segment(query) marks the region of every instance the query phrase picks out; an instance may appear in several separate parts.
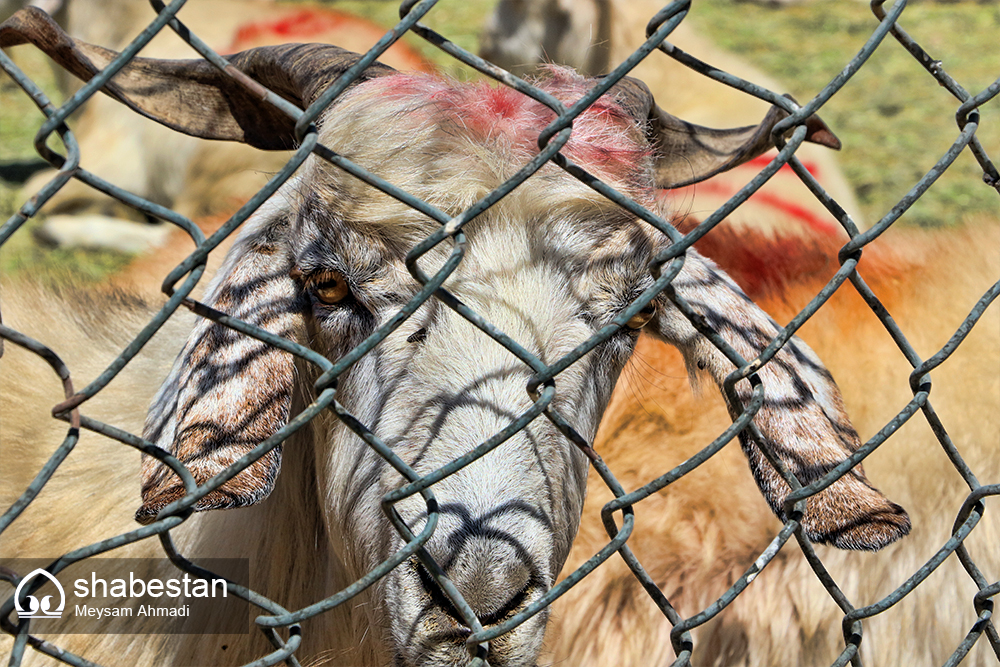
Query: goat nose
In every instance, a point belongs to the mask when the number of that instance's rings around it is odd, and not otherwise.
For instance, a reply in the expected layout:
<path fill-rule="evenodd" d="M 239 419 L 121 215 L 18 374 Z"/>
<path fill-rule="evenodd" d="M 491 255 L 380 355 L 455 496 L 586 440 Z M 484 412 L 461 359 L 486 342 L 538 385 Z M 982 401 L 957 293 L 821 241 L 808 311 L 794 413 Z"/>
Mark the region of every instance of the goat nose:
<path fill-rule="evenodd" d="M 451 556 L 437 559 L 465 601 L 484 626 L 496 624 L 521 610 L 535 591 L 540 588 L 537 576 L 533 574 L 535 569 L 524 549 L 497 540 L 479 537 L 467 538 L 463 540 L 460 548 L 452 551 Z M 440 590 L 436 583 L 421 567 L 421 580 L 425 588 L 440 607 L 462 625 L 466 625 L 464 618 Z"/>
<path fill-rule="evenodd" d="M 548 570 L 539 563 L 549 563 L 543 537 L 533 541 L 524 537 L 524 531 L 494 529 L 467 523 L 460 527 L 451 522 L 447 530 L 437 533 L 425 546 L 426 550 L 454 586 L 481 626 L 488 628 L 503 624 L 544 595 L 550 581 Z M 411 612 L 404 623 L 394 629 L 401 657 L 400 667 L 422 667 L 469 664 L 470 657 L 468 641 L 472 632 L 470 619 L 459 611 L 424 566 L 415 559 L 393 579 L 401 608 Z M 543 610 L 489 641 L 488 664 L 497 667 L 523 667 L 534 665 L 543 640 L 547 613 Z"/>

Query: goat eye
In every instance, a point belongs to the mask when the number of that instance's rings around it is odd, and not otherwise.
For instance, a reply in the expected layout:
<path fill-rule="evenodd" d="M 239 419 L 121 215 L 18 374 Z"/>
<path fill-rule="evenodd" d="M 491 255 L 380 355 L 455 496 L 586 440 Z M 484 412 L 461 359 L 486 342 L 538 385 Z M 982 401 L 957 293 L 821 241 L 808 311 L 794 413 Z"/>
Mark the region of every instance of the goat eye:
<path fill-rule="evenodd" d="M 334 271 L 326 271 L 314 280 L 312 289 L 317 298 L 323 303 L 328 304 L 334 304 L 343 301 L 350 293 L 350 288 L 344 276 L 338 272 Z"/>
<path fill-rule="evenodd" d="M 634 315 L 627 321 L 626 326 L 631 329 L 636 330 L 640 329 L 646 325 L 652 318 L 656 311 L 655 301 L 651 303 Z"/>

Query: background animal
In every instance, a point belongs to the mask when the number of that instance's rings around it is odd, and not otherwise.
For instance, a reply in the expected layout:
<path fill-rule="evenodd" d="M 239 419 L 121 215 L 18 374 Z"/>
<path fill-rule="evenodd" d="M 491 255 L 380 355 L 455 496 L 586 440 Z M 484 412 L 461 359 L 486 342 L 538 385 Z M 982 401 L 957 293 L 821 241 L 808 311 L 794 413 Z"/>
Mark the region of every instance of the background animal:
<path fill-rule="evenodd" d="M 605 74 L 623 61 L 646 40 L 645 26 L 665 4 L 656 0 L 542 0 L 538 2 L 500 0 L 484 27 L 480 51 L 484 58 L 516 73 L 530 71 L 544 62 L 568 65 L 593 75 Z M 716 127 L 724 117 L 729 123 L 753 125 L 767 112 L 768 103 L 714 81 L 660 53 L 653 53 L 637 65 L 632 74 L 646 82 L 658 97 L 669 100 L 672 111 L 695 123 Z M 783 239 L 809 239 L 826 234 L 836 237 L 840 225 L 786 165 L 761 189 L 726 219 L 728 227 L 755 230 L 779 245 Z M 773 151 L 743 165 L 706 181 L 672 191 L 673 208 L 699 221 L 718 208 L 758 173 L 777 154 Z M 670 43 L 714 67 L 781 94 L 788 91 L 788 87 L 739 56 L 722 49 L 693 28 L 690 21 L 684 21 L 667 37 Z M 795 153 L 809 171 L 862 228 L 865 224 L 852 191 L 833 153 L 818 146 L 804 146 Z"/>
<path fill-rule="evenodd" d="M 232 212 L 253 195 L 288 160 L 289 153 L 261 151 L 242 144 L 220 144 L 176 133 L 102 97 L 92 99 L 75 116 L 74 132 L 80 145 L 83 167 L 119 187 L 192 218 Z M 387 32 L 384 28 L 336 9 L 309 3 L 279 3 L 268 0 L 200 0 L 184 7 L 177 17 L 213 49 L 226 54 L 258 46 L 298 41 L 335 43 L 363 53 Z M 130 224 L 146 221 L 145 215 L 75 179 L 60 190 L 44 208 L 48 221 L 38 232 L 45 241 L 57 245 L 110 247 L 131 253 L 163 242 L 170 230 L 162 225 Z M 60 7 L 60 19 L 68 33 L 90 42 L 121 50 L 156 17 L 147 0 L 65 0 Z M 195 57 L 192 49 L 167 26 L 143 51 L 145 57 L 176 59 Z M 429 71 L 430 65 L 403 42 L 397 42 L 382 56 L 382 61 L 402 71 Z M 25 194 L 32 195 L 52 179 L 55 171 L 47 170 L 37 174 L 25 185 Z M 65 73 L 58 80 L 66 97 L 79 86 Z"/>
<path fill-rule="evenodd" d="M 705 609 L 746 571 L 779 528 L 761 503 L 748 501 L 753 488 L 739 470 L 739 453 L 730 446 L 697 471 L 636 505 L 636 534 L 629 542 L 653 579 L 684 618 Z M 867 250 L 858 270 L 924 359 L 943 346 L 975 303 L 996 280 L 1000 257 L 1000 234 L 996 220 L 980 219 L 957 231 L 932 233 L 894 229 Z M 817 548 L 821 560 L 856 608 L 877 602 L 907 580 L 949 539 L 959 509 L 969 492 L 921 414 L 917 414 L 864 463 L 884 492 L 907 508 L 915 527 L 908 538 L 874 555 Z M 717 617 L 694 632 L 694 665 L 830 665 L 843 648 L 842 614 L 796 548 L 786 547 L 745 592 Z M 725 411 L 713 397 L 688 393 L 678 380 L 684 376 L 683 362 L 669 349 L 643 338 L 623 375 L 594 444 L 627 490 L 638 488 L 694 454 L 718 433 Z M 670 626 L 620 559 L 608 562 L 556 604 L 551 625 L 551 664 L 628 665 L 671 664 L 674 657 L 669 638 Z M 842 388 L 847 408 L 864 441 L 882 429 L 913 397 L 908 385 L 910 367 L 877 319 L 851 288 L 841 289 L 804 328 L 802 335 L 824 360 Z M 930 399 L 956 448 L 983 485 L 1000 480 L 1000 383 L 994 370 L 1000 366 L 1000 319 L 995 303 L 955 354 L 934 373 Z M 975 586 L 953 554 L 945 565 L 888 612 L 866 620 L 860 654 L 865 665 L 944 665 L 976 620 Z M 993 498 L 986 501 L 986 515 L 965 544 L 989 582 L 1000 576 L 1000 523 Z M 820 290 L 823 275 L 754 294 L 755 300 L 783 323 Z M 565 569 L 581 564 L 604 539 L 598 509 L 612 498 L 605 485 L 592 481 L 579 537 Z M 997 661 L 997 647 L 981 640 L 962 664 L 991 666 Z M 740 263 L 739 252 L 719 260 Z"/>
<path fill-rule="evenodd" d="M 964 292 L 976 296 L 982 291 L 982 285 L 975 285 L 977 280 L 982 280 L 984 275 L 989 277 L 992 258 L 986 257 L 984 263 L 986 268 L 980 268 L 979 260 L 969 261 L 970 254 L 989 253 L 989 249 L 998 247 L 993 238 L 989 236 L 989 232 L 985 232 L 985 236 L 972 235 L 969 239 L 944 242 L 938 238 L 932 238 L 922 242 L 918 239 L 901 244 L 900 256 L 890 255 L 891 262 L 887 260 L 884 265 L 877 262 L 872 267 L 873 274 L 872 281 L 879 286 L 887 285 L 907 292 L 911 289 L 922 288 L 925 283 L 928 274 L 941 275 L 943 266 L 953 266 L 960 258 L 964 259 L 963 266 L 966 270 L 962 276 L 957 277 L 950 275 L 946 276 L 945 289 L 948 296 L 940 307 L 933 309 L 935 317 L 942 317 L 945 313 L 949 313 L 953 310 L 958 310 L 960 314 L 965 314 L 954 295 Z M 764 627 L 757 625 L 751 625 L 746 620 L 746 626 L 741 626 L 747 616 L 756 618 L 761 609 L 769 608 L 767 604 L 751 605 L 745 610 L 746 617 L 738 616 L 736 621 L 724 626 L 723 630 L 715 634 L 708 634 L 702 641 L 705 648 L 709 655 L 717 655 L 722 664 L 727 664 L 734 659 L 740 659 L 747 655 L 760 656 L 759 664 L 773 664 L 779 661 L 774 659 L 768 661 L 767 656 L 781 655 L 801 649 L 793 647 L 794 642 L 788 641 L 788 626 L 775 625 L 769 623 Z M 727 572 L 716 572 L 704 573 L 704 570 L 713 567 L 720 567 L 731 559 L 738 560 L 739 556 L 731 556 L 725 551 L 712 551 L 719 541 L 726 542 L 735 534 L 739 534 L 739 528 L 750 528 L 768 521 L 766 510 L 760 516 L 755 516 L 749 511 L 750 516 L 748 522 L 739 522 L 734 530 L 731 524 L 723 524 L 723 528 L 718 529 L 724 536 L 717 536 L 710 534 L 700 542 L 694 540 L 696 554 L 685 552 L 673 558 L 668 554 L 663 557 L 663 564 L 659 571 L 654 574 L 658 579 L 662 576 L 661 572 L 676 572 L 681 569 L 677 579 L 686 591 L 699 589 L 702 584 L 711 583 L 701 579 L 697 575 L 705 576 L 717 585 L 720 580 L 711 575 L 721 575 L 721 580 L 725 581 Z M 610 634 L 604 637 L 613 641 L 608 642 L 609 649 L 616 645 L 623 646 L 631 652 L 622 651 L 614 657 L 620 661 L 624 655 L 631 659 L 633 664 L 647 664 L 650 653 L 642 653 L 633 658 L 640 649 L 649 649 L 655 644 L 662 652 L 664 645 L 661 625 L 660 632 L 652 636 L 640 633 L 623 637 L 617 634 L 611 634 L 617 629 L 614 624 L 605 624 L 598 627 L 602 631 Z M 716 494 L 723 508 L 718 505 L 711 506 L 711 497 L 706 501 L 701 500 L 702 496 L 697 496 L 698 500 L 692 504 L 689 496 L 683 506 L 685 511 L 690 511 L 691 506 L 700 507 L 700 502 L 706 502 L 710 505 L 704 515 L 698 517 L 698 520 L 691 522 L 690 527 L 696 539 L 702 532 L 709 533 L 713 531 L 711 519 L 732 511 L 732 505 L 723 501 L 721 494 Z M 576 633 L 572 640 L 567 640 L 574 655 L 580 655 L 580 663 L 585 665 L 587 660 L 594 659 L 594 664 L 607 664 L 607 655 L 602 656 L 605 660 L 592 658 L 592 653 L 597 649 L 586 635 L 596 635 L 600 633 L 593 632 L 594 624 L 589 617 L 582 625 L 570 624 L 571 628 L 585 627 L 586 631 Z M 934 302 L 930 297 L 919 297 L 909 294 L 905 294 L 897 298 L 894 292 L 890 291 L 887 297 L 894 297 L 886 301 L 891 304 L 890 311 L 894 307 L 905 313 L 909 307 L 915 308 L 916 312 L 924 317 L 927 313 L 921 310 Z M 841 329 L 848 328 L 852 334 L 857 328 L 857 321 L 859 313 L 856 307 L 837 310 L 831 305 L 831 311 L 834 315 L 833 323 L 839 322 Z M 800 593 L 784 592 L 782 586 L 778 586 L 778 591 L 772 599 L 783 600 L 792 600 L 796 615 L 795 621 L 801 621 L 801 617 L 807 614 L 806 610 L 811 610 L 807 603 L 813 601 L 807 598 L 803 603 L 801 597 L 796 597 Z M 991 450 L 987 447 L 985 454 L 980 454 L 974 439 L 970 446 L 973 454 L 969 458 L 986 463 L 980 463 L 981 468 L 988 472 L 981 477 L 988 479 L 992 474 L 995 478 L 995 462 L 991 456 Z M 648 627 L 628 622 L 633 605 L 629 605 L 627 601 L 635 601 L 638 608 L 638 596 L 633 594 L 614 610 L 626 612 L 621 615 L 622 622 L 628 632 L 633 633 L 637 627 Z M 610 602 L 615 601 L 620 589 L 617 587 L 623 583 L 619 580 L 612 580 L 610 584 L 598 588 L 598 600 L 602 602 L 606 599 Z M 645 453 L 649 449 L 644 449 L 641 460 L 637 462 L 629 461 L 626 453 L 619 454 L 617 469 L 628 469 L 633 466 L 648 462 L 648 457 Z M 735 550 L 750 554 L 743 563 L 744 567 L 759 550 L 748 548 L 748 544 L 755 540 L 751 530 L 750 538 L 736 545 Z M 778 305 L 779 312 L 783 301 L 788 300 L 792 302 L 793 308 L 796 296 L 794 290 L 789 292 L 779 292 L 770 296 Z M 551 640 L 557 652 L 563 644 L 561 637 L 566 637 L 565 630 L 560 630 L 557 625 Z M 775 566 L 782 562 L 775 563 L 759 577 L 752 591 L 761 588 L 765 578 L 779 570 Z M 944 650 L 934 647 L 919 647 L 913 664 L 919 664 L 923 657 L 929 654 L 933 654 L 933 650 Z M 756 648 L 756 641 L 751 648 L 752 641 L 761 633 L 771 633 L 773 637 L 770 649 L 766 641 Z M 655 360 L 658 368 L 671 369 L 671 361 L 667 359 L 663 360 L 656 358 L 661 351 L 657 350 L 650 354 Z M 850 576 L 859 576 L 867 580 L 867 574 L 863 572 L 865 568 L 851 562 Z M 701 419 L 700 412 L 696 409 L 684 413 L 672 423 L 676 423 L 688 418 Z M 995 396 L 995 384 L 987 383 L 983 391 L 977 395 L 981 397 Z M 977 360 L 988 358 L 991 350 L 996 350 L 988 339 L 986 344 L 981 351 L 982 356 L 976 356 Z M 642 422 L 634 418 L 637 412 L 636 405 L 634 401 L 629 407 L 631 411 L 626 418 L 628 423 Z M 801 584 L 803 579 L 809 579 L 809 574 L 803 576 L 801 570 L 791 569 L 792 574 L 797 575 L 793 582 L 797 585 Z M 975 365 L 971 369 L 965 368 L 969 378 L 981 377 L 981 367 Z M 987 422 L 982 433 L 988 436 L 979 442 L 989 442 L 989 435 L 996 432 L 994 424 L 992 430 Z M 796 635 L 808 634 L 809 625 L 794 626 Z M 941 496 L 952 499 L 961 497 L 961 492 L 952 489 L 947 493 Z M 865 349 L 856 351 L 861 355 L 867 354 L 870 348 L 879 351 L 875 345 L 869 346 L 867 337 Z M 829 635 L 822 632 L 816 635 L 828 642 L 823 648 L 829 649 L 831 639 Z M 149 647 L 130 646 L 132 647 L 116 647 L 132 651 L 149 650 Z M 274 490 L 279 495 L 271 500 L 272 505 L 282 499 L 280 486 Z M 857 383 L 861 390 L 865 390 L 865 380 L 871 376 L 866 373 L 863 379 Z M 674 368 L 678 376 L 683 376 L 683 369 L 681 365 L 675 363 Z M 122 472 L 117 472 L 118 477 L 102 477 L 103 485 L 107 484 L 106 479 L 120 479 Z M 725 414 L 717 414 L 720 426 L 725 424 Z M 986 545 L 990 544 L 990 532 L 981 532 L 976 535 L 986 535 Z M 617 403 L 613 402 L 608 417 L 614 416 Z M 879 362 L 884 358 L 882 354 L 873 354 L 872 359 Z M 670 529 L 682 529 L 678 522 L 671 522 Z M 613 419 L 605 422 L 605 426 L 612 429 L 615 423 Z M 738 472 L 747 478 L 740 462 L 740 468 L 731 472 Z M 738 565 L 727 571 L 730 578 L 733 570 L 741 570 Z M 935 475 L 935 481 L 939 472 L 928 466 L 925 470 L 931 470 Z M 662 549 L 663 540 L 656 540 L 656 547 Z M 667 579 L 662 579 L 667 583 L 663 584 L 669 588 L 673 580 Z M 628 437 L 623 439 L 615 438 L 615 442 L 629 442 Z M 989 555 L 984 559 L 980 558 L 977 551 L 977 559 L 989 563 Z M 651 422 L 661 425 L 662 420 L 653 418 Z M 836 627 L 836 614 L 832 614 L 833 627 Z M 595 544 L 601 544 L 605 538 L 601 535 Z M 570 611 L 583 609 L 582 605 L 578 607 L 570 607 Z M 625 588 L 621 595 L 629 595 L 629 589 Z M 684 599 L 684 591 L 678 591 L 680 599 Z M 945 585 L 945 589 L 950 589 L 951 578 Z M 558 611 L 555 616 L 555 622 L 560 623 Z M 609 460 L 613 461 L 612 452 L 608 451 Z M 935 616 L 927 620 L 932 623 L 937 620 Z M 868 269 L 867 264 L 862 267 L 863 274 Z M 716 556 L 715 558 L 707 558 L 704 553 Z M 864 563 L 870 566 L 872 562 L 881 562 L 869 560 Z M 842 341 L 838 335 L 836 344 L 840 345 Z M 969 386 L 973 386 L 977 383 L 973 380 L 969 382 Z M 276 562 L 284 566 L 284 562 L 276 558 Z M 824 629 L 830 627 L 828 623 L 822 623 Z M 758 631 L 755 635 L 745 627 Z M 835 370 L 834 374 L 840 378 L 840 371 Z M 819 340 L 825 343 L 826 339 L 820 335 Z M 287 478 L 290 471 L 286 470 L 283 476 Z M 929 632 L 925 635 L 937 637 L 934 633 Z M 804 651 L 803 655 L 809 656 L 807 647 Z M 776 607 L 785 608 L 779 603 L 774 603 Z M 728 614 L 723 618 L 730 619 L 733 614 Z M 293 459 L 285 462 L 296 465 Z M 897 385 L 905 388 L 905 381 Z M 889 655 L 900 655 L 891 651 L 891 645 Z M 586 530 L 581 535 L 581 539 L 586 537 Z M 981 528 L 985 529 L 991 524 L 984 524 Z M 640 558 L 647 558 L 644 554 L 640 552 Z M 272 517 L 258 517 L 264 519 L 274 519 Z M 102 327 L 97 327 L 96 331 L 101 332 Z M 731 611 L 735 612 L 738 607 L 734 606 Z M 637 552 L 640 548 L 640 544 L 636 544 Z M 650 499 L 649 504 L 653 503 L 656 499 Z M 607 566 L 603 569 L 598 572 L 603 572 L 607 570 Z M 668 496 L 673 492 L 669 491 L 664 495 Z M 995 331 L 997 327 L 993 328 L 986 331 Z M 835 630 L 832 641 L 836 640 Z M 920 648 L 928 649 L 919 653 Z M 910 491 L 907 495 L 917 495 Z M 717 537 L 718 541 L 713 541 L 712 537 Z M 760 547 L 759 543 L 750 546 Z M 787 597 L 780 597 L 783 592 Z M 853 352 L 852 359 L 857 358 Z M 621 431 L 615 435 L 622 436 Z M 747 508 L 754 507 L 748 503 Z M 929 259 L 926 253 L 932 254 Z M 870 638 L 866 634 L 866 642 Z M 946 326 L 945 331 L 951 331 Z M 631 432 L 625 432 L 626 437 Z M 600 525 L 594 523 L 594 528 Z M 191 529 L 197 529 L 195 524 Z M 691 568 L 685 570 L 685 565 Z M 310 531 L 303 531 L 308 535 Z M 732 546 L 729 542 L 725 546 Z M 574 561 L 572 555 L 570 563 Z M 577 592 L 583 590 L 578 587 Z M 764 507 L 762 502 L 759 507 Z M 280 570 L 276 565 L 275 570 Z M 926 512 L 926 500 L 924 506 Z M 579 540 L 576 547 L 579 548 Z M 592 604 L 589 608 L 595 608 Z M 341 660 L 344 656 L 338 656 Z M 893 310 L 894 314 L 899 311 Z M 929 508 L 935 510 L 939 508 Z M 600 609 L 599 604 L 596 608 Z"/>

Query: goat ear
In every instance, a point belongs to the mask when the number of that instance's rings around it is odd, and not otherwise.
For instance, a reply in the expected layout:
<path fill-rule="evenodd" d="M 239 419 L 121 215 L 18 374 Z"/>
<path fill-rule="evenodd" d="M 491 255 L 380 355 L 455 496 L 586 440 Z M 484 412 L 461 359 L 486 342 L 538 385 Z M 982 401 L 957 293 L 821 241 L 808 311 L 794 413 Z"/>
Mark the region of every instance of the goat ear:
<path fill-rule="evenodd" d="M 287 424 L 296 369 L 292 355 L 205 318 L 198 323 L 151 406 L 143 436 L 177 457 L 190 471 L 200 486 Z M 294 262 L 284 239 L 289 224 L 286 216 L 270 207 L 251 219 L 231 250 L 206 299 L 211 307 L 290 340 L 303 340 L 305 300 L 298 285 L 288 276 Z M 194 510 L 230 508 L 257 504 L 270 494 L 280 468 L 280 445 L 198 502 Z M 150 523 L 164 506 L 186 494 L 182 482 L 170 469 L 153 458 L 145 456 L 142 467 L 142 504 L 135 516 L 140 523 Z"/>
<path fill-rule="evenodd" d="M 758 373 L 764 388 L 764 403 L 752 420 L 766 441 L 766 446 L 804 486 L 827 473 L 860 447 L 860 440 L 846 413 L 840 391 L 828 370 L 805 343 L 794 337 Z M 860 464 L 824 490 L 808 499 L 802 525 L 809 539 L 847 549 L 878 550 L 910 532 L 910 521 L 902 507 L 886 499 L 868 480 Z M 732 281 L 708 261 L 689 250 L 682 273 L 672 282 L 675 290 L 747 361 L 754 359 L 780 330 L 777 324 L 747 298 Z M 700 334 L 672 303 L 664 298 L 646 330 L 680 349 L 692 374 L 707 370 L 720 388 L 735 366 L 706 338 Z M 791 489 L 762 453 L 759 446 L 745 430 L 738 435 L 758 487 L 777 516 L 785 521 L 783 504 Z M 745 406 L 753 392 L 748 380 L 737 383 L 735 391 Z M 726 398 L 733 419 L 740 413 Z"/>
<path fill-rule="evenodd" d="M 778 107 L 772 107 L 759 125 L 720 130 L 700 126 L 678 119 L 657 106 L 647 86 L 639 80 L 626 77 L 611 90 L 622 105 L 633 117 L 648 122 L 647 137 L 656 148 L 659 157 L 656 164 L 655 177 L 657 186 L 665 189 L 681 187 L 705 180 L 721 172 L 729 170 L 757 157 L 774 147 L 770 135 L 775 125 L 790 114 Z M 840 141 L 819 117 L 814 115 L 806 120 L 807 134 L 805 140 L 839 150 L 841 146 Z"/>
<path fill-rule="evenodd" d="M 133 58 L 101 90 L 139 113 L 176 130 L 196 137 L 243 142 L 264 150 L 287 150 L 295 147 L 294 121 L 240 85 L 226 72 L 221 71 L 205 60 L 164 60 Z M 279 46 L 254 48 L 229 57 L 230 64 L 300 108 L 308 106 L 338 77 L 358 60 L 361 56 L 335 46 L 317 44 L 290 44 Z M 72 74 L 87 82 L 118 56 L 117 52 L 70 38 L 44 11 L 28 6 L 0 25 L 0 47 L 32 43 Z M 393 73 L 393 68 L 377 63 L 364 70 L 358 81 Z"/>

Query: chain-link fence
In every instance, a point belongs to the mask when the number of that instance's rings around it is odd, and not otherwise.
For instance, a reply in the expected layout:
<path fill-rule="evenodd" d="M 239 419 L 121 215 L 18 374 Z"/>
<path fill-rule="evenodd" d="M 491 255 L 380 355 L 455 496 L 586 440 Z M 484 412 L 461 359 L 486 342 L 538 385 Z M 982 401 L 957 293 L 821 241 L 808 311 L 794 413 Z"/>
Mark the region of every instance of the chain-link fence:
<path fill-rule="evenodd" d="M 9 327 L 0 326 L 0 337 L 43 357 L 64 382 L 65 399 L 52 413 L 71 424 L 66 438 L 14 505 L 0 517 L 0 532 L 14 524 L 75 447 L 83 429 L 103 434 L 162 462 L 182 479 L 187 493 L 161 510 L 152 524 L 62 555 L 47 568 L 54 574 L 75 562 L 158 536 L 168 557 L 181 569 L 197 575 L 205 572 L 174 549 L 170 531 L 186 521 L 196 503 L 260 459 L 321 412 L 332 412 L 407 480 L 408 484 L 384 497 L 384 511 L 406 545 L 362 579 L 332 596 L 295 611 L 233 582 L 229 589 L 262 611 L 256 622 L 275 649 L 252 664 L 298 664 L 296 653 L 309 619 L 346 603 L 392 570 L 417 557 L 468 629 L 469 666 L 487 664 L 489 643 L 517 628 L 572 587 L 588 585 L 587 576 L 615 553 L 623 559 L 673 628 L 670 634 L 678 665 L 698 661 L 691 631 L 711 621 L 738 597 L 794 536 L 816 576 L 843 613 L 844 648 L 833 665 L 858 664 L 864 621 L 887 610 L 920 585 L 949 557 L 955 554 L 979 591 L 970 599 L 979 617 L 946 664 L 959 664 L 978 641 L 986 641 L 1000 657 L 1000 637 L 992 620 L 993 599 L 1000 591 L 995 572 L 983 572 L 963 543 L 981 521 L 987 497 L 1000 494 L 1000 484 L 982 484 L 965 463 L 930 404 L 930 372 L 949 359 L 1000 291 L 1000 282 L 988 289 L 947 344 L 926 360 L 919 356 L 856 270 L 862 250 L 886 231 L 966 149 L 981 165 L 987 186 L 1000 189 L 1000 176 L 977 137 L 981 107 L 1000 94 L 1000 79 L 982 91 L 969 93 L 897 24 L 907 4 L 901 0 L 887 10 L 877 1 L 871 4 L 878 23 L 862 49 L 817 96 L 801 107 L 773 92 L 735 78 L 663 42 L 689 11 L 689 2 L 672 2 L 649 21 L 647 42 L 575 104 L 565 106 L 536 87 L 488 63 L 419 22 L 439 0 L 406 1 L 400 7 L 401 22 L 303 111 L 233 68 L 175 18 L 185 2 L 152 3 L 159 15 L 115 60 L 58 108 L 6 55 L 0 56 L 2 66 L 47 116 L 35 142 L 40 154 L 60 172 L 0 229 L 0 244 L 5 242 L 73 177 L 139 210 L 185 229 L 198 248 L 164 279 L 165 305 L 104 373 L 80 390 L 74 389 L 70 370 L 53 350 Z M 793 491 L 784 503 L 788 519 L 770 544 L 721 597 L 691 616 L 680 615 L 628 547 L 633 525 L 632 507 L 695 469 L 743 431 L 756 432 L 751 419 L 763 403 L 761 384 L 734 424 L 694 457 L 637 490 L 623 489 L 611 470 L 572 425 L 573 419 L 552 407 L 560 374 L 614 334 L 662 293 L 738 367 L 726 381 L 728 387 L 755 374 L 839 288 L 857 290 L 884 325 L 914 369 L 910 376 L 913 398 L 885 427 L 842 463 L 805 487 L 785 470 L 785 480 Z M 410 250 L 407 265 L 423 288 L 386 324 L 341 358 L 333 359 L 193 300 L 190 296 L 205 271 L 206 257 L 291 177 L 312 153 L 441 224 L 439 230 Z M 190 219 L 122 190 L 79 167 L 81 155 L 65 120 L 91 97 L 160 30 L 173 29 L 234 83 L 294 121 L 299 146 L 285 168 L 208 239 Z M 466 241 L 463 229 L 550 161 L 670 238 L 670 244 L 650 265 L 654 283 L 610 324 L 562 358 L 548 365 L 442 288 L 460 261 Z M 551 108 L 558 117 L 540 133 L 538 155 L 510 179 L 457 216 L 448 215 L 318 143 L 314 122 L 385 49 L 409 31 L 461 62 Z M 773 137 L 791 136 L 776 159 L 729 202 L 684 236 L 661 218 L 573 165 L 560 152 L 572 134 L 572 121 L 628 73 L 635 63 L 658 50 L 705 75 L 784 109 L 790 115 L 773 129 Z M 584 454 L 615 497 L 602 511 L 609 541 L 582 566 L 508 618 L 485 626 L 440 565 L 423 548 L 434 532 L 439 510 L 434 499 L 434 484 L 494 450 L 510 436 L 544 415 Z M 285 351 L 317 369 L 314 400 L 287 424 L 200 487 L 178 459 L 142 438 L 86 416 L 86 402 L 107 386 L 180 306 Z M 420 476 L 381 439 L 337 401 L 337 378 L 432 298 L 458 312 L 530 369 L 531 408 L 488 440 L 429 475 Z M 743 360 L 671 286 L 688 250 L 786 162 L 840 223 L 851 239 L 839 251 L 840 268 L 824 288 L 753 361 Z M 874 604 L 858 607 L 839 589 L 799 525 L 807 500 L 843 477 L 920 411 L 971 491 L 956 517 L 953 535 L 901 586 Z M 959 101 L 956 117 L 959 133 L 950 149 L 886 216 L 862 233 L 793 154 L 805 137 L 804 120 L 815 113 L 863 66 L 875 50 L 897 41 L 928 71 L 928 84 L 938 84 Z M 14 637 L 10 664 L 17 665 L 28 647 L 73 665 L 88 665 L 87 659 L 32 635 L 30 620 L 13 621 L 14 597 L 0 607 L 3 629 Z M 423 529 L 414 536 L 393 505 L 418 494 L 424 498 L 428 517 Z M 435 275 L 423 275 L 415 262 L 438 246 L 450 247 L 451 259 Z M 25 573 L 3 572 L 2 576 L 15 586 Z M 64 146 L 64 156 L 47 145 L 52 135 Z"/>

